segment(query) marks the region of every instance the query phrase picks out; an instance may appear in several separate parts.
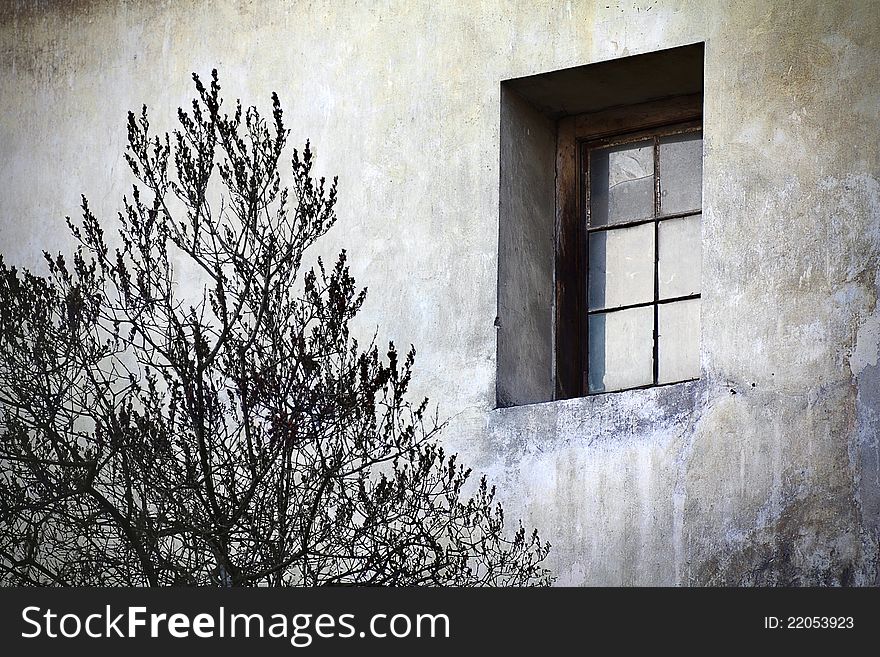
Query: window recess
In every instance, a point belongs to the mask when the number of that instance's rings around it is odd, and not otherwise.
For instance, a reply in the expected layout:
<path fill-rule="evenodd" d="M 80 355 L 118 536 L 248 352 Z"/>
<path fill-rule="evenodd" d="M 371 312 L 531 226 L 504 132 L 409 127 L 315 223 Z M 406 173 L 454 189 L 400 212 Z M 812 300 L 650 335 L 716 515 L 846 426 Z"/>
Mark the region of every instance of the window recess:
<path fill-rule="evenodd" d="M 693 174 L 702 120 L 704 44 L 693 44 L 509 79 L 501 82 L 500 122 L 497 311 L 493 323 L 496 339 L 496 406 L 503 407 L 544 402 L 636 387 L 659 385 L 699 377 L 699 262 L 700 186 Z"/>
<path fill-rule="evenodd" d="M 668 384 L 699 378 L 701 247 L 702 130 L 698 98 L 680 98 L 669 101 L 560 120 L 557 162 L 570 170 L 557 176 L 557 338 L 556 343 L 557 399 Z"/>

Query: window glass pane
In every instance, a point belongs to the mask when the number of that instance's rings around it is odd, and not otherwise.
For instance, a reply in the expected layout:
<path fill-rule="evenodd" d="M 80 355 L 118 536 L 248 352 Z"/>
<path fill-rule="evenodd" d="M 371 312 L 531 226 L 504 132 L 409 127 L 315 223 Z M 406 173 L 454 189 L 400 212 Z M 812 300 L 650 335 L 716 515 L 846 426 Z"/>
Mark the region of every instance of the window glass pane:
<path fill-rule="evenodd" d="M 667 383 L 697 378 L 700 374 L 699 345 L 700 326 L 700 299 L 689 300 L 658 305 L 658 383 Z"/>
<path fill-rule="evenodd" d="M 659 165 L 661 214 L 672 214 L 701 208 L 702 140 L 702 132 L 692 132 L 668 137 L 661 139 L 659 149 Z"/>
<path fill-rule="evenodd" d="M 590 309 L 610 308 L 651 301 L 654 297 L 654 227 L 653 222 L 632 227 L 613 229 L 590 233 L 589 240 L 588 305 Z"/>
<path fill-rule="evenodd" d="M 589 315 L 588 378 L 589 392 L 611 391 L 651 384 L 653 379 L 653 305 L 633 309 Z"/>
<path fill-rule="evenodd" d="M 658 227 L 659 252 L 658 260 L 659 295 L 661 299 L 685 296 L 700 293 L 701 271 L 701 214 L 688 217 L 660 221 Z"/>
<path fill-rule="evenodd" d="M 653 146 L 651 141 L 639 142 L 592 150 L 590 154 L 590 226 L 597 226 L 653 217 L 653 175 L 654 171 Z"/>

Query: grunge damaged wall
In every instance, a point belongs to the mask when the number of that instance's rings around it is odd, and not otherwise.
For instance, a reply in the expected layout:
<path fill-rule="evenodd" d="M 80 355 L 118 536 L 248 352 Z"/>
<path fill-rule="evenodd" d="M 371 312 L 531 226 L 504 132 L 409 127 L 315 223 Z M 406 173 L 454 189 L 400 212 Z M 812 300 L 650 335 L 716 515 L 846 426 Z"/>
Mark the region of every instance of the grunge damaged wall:
<path fill-rule="evenodd" d="M 130 182 L 122 159 L 126 111 L 148 104 L 159 128 L 170 128 L 177 108 L 190 98 L 189 74 L 219 68 L 226 95 L 266 107 L 271 90 L 280 94 L 296 142 L 311 138 L 323 173 L 340 177 L 339 223 L 321 246 L 327 254 L 348 247 L 353 273 L 371 289 L 359 324 L 364 333 L 418 346 L 418 393 L 428 395 L 451 420 L 443 440 L 496 482 L 509 514 L 536 526 L 553 542 L 552 564 L 561 584 L 639 585 L 766 584 L 879 585 L 878 538 L 880 531 L 880 181 L 880 67 L 880 2 L 750 1 L 328 2 L 163 2 L 2 0 L 0 10 L 0 251 L 10 264 L 40 268 L 41 249 L 66 248 L 62 217 L 74 213 L 84 192 L 98 215 L 112 219 Z M 501 81 L 699 42 L 705 43 L 701 379 L 687 384 L 496 409 L 496 318 L 498 307 L 499 171 L 501 164 Z"/>

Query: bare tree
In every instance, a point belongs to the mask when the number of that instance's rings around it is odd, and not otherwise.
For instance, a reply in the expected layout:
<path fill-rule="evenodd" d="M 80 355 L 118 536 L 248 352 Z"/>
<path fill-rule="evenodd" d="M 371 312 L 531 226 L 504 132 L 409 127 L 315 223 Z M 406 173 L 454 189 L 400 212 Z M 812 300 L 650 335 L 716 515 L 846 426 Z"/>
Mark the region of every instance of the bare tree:
<path fill-rule="evenodd" d="M 415 352 L 400 358 L 393 345 L 381 356 L 374 340 L 362 349 L 348 330 L 364 299 L 341 254 L 333 267 L 303 268 L 303 253 L 335 223 L 336 183 L 313 178 L 310 146 L 292 152 L 292 185 L 283 185 L 279 167 L 288 136 L 277 94 L 269 121 L 253 107 L 223 113 L 216 70 L 207 87 L 193 74 L 198 95 L 189 111 L 178 110 L 179 128 L 170 136 L 151 135 L 146 111 L 129 115 L 126 159 L 137 181 L 119 214 L 118 248 L 109 247 L 100 224 L 83 197 L 81 222 L 66 221 L 78 245 L 71 258 L 45 254 L 49 272 L 43 277 L 0 263 L 0 463 L 0 582 L 10 585 L 500 585 L 548 584 L 550 577 L 542 565 L 549 548 L 535 532 L 505 531 L 503 512 L 484 476 L 472 490 L 466 487 L 470 473 L 438 445 L 439 422 L 407 399 Z M 189 260 L 205 279 L 201 294 L 187 299 L 176 284 L 173 262 Z"/>

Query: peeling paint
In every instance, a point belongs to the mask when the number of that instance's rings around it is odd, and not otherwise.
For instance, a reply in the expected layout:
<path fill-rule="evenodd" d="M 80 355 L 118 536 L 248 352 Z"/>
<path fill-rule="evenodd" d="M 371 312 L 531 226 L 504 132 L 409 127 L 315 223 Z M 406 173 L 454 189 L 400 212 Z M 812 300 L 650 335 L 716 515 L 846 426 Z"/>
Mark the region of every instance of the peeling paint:
<path fill-rule="evenodd" d="M 854 377 L 858 377 L 867 366 L 876 366 L 880 355 L 880 313 L 876 313 L 868 317 L 858 330 L 855 346 L 850 361 L 850 366 Z"/>

